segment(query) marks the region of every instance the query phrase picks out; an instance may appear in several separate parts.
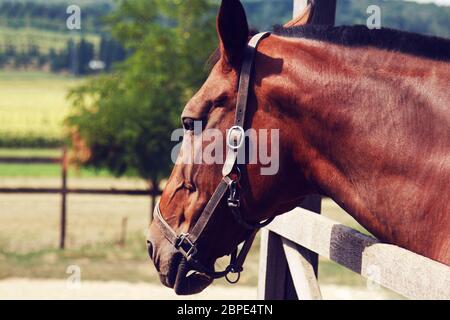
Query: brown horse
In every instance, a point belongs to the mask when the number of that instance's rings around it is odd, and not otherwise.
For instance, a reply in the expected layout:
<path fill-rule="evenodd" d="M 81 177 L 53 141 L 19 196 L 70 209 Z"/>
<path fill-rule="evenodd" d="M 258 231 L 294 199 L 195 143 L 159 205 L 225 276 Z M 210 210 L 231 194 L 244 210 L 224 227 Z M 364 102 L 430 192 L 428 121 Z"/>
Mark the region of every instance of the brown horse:
<path fill-rule="evenodd" d="M 279 172 L 274 175 L 261 175 L 261 163 L 244 165 L 239 188 L 241 195 L 241 212 L 247 221 L 258 222 L 284 213 L 296 207 L 306 195 L 318 193 L 330 197 L 380 240 L 398 245 L 450 266 L 450 59 L 450 41 L 389 30 L 372 31 L 359 27 L 324 28 L 320 27 L 298 27 L 289 29 L 280 28 L 260 43 L 256 54 L 247 109 L 246 128 L 279 130 Z M 204 85 L 185 107 L 182 117 L 187 137 L 192 136 L 192 120 L 203 121 L 204 130 L 214 128 L 224 132 L 233 125 L 239 76 L 249 35 L 245 11 L 238 0 L 222 1 L 217 24 L 220 41 L 220 57 Z M 189 164 L 179 163 L 174 168 L 160 201 L 161 214 L 173 230 L 179 233 L 191 231 L 222 178 L 222 164 Z M 187 276 L 187 269 L 179 270 L 184 258 L 167 240 L 155 221 L 150 227 L 149 252 L 164 284 L 183 294 L 197 293 L 214 280 L 206 274 L 198 273 Z M 249 231 L 236 222 L 223 202 L 214 211 L 214 219 L 198 243 L 203 265 L 212 267 L 218 258 L 231 253 L 236 246 L 248 237 Z"/>

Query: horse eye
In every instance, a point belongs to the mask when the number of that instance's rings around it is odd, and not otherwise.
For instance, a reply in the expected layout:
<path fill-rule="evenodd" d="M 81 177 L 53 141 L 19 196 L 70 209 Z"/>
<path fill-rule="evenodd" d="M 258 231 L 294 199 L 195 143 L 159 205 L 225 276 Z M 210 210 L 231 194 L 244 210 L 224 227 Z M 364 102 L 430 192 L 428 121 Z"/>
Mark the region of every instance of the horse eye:
<path fill-rule="evenodd" d="M 226 96 L 222 96 L 218 98 L 213 102 L 213 106 L 215 107 L 219 107 L 224 105 L 227 100 L 227 97 Z"/>
<path fill-rule="evenodd" d="M 191 118 L 184 118 L 183 121 L 183 128 L 187 131 L 194 131 L 195 124 L 195 120 Z"/>

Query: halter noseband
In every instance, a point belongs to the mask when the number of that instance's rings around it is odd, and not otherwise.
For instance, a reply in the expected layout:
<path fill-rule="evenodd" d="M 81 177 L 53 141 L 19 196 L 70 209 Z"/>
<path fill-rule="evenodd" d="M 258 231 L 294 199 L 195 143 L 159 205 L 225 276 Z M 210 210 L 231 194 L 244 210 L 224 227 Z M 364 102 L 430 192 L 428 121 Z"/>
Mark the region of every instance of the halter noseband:
<path fill-rule="evenodd" d="M 241 70 L 240 75 L 234 126 L 228 130 L 227 139 L 227 157 L 222 172 L 223 178 L 214 192 L 199 218 L 197 222 L 189 233 L 177 234 L 164 219 L 161 213 L 159 203 L 156 205 L 154 215 L 158 226 L 165 237 L 178 251 L 182 253 L 194 270 L 203 273 L 212 278 L 216 279 L 224 277 L 231 283 L 237 283 L 240 278 L 240 274 L 243 270 L 243 264 L 259 229 L 265 227 L 274 219 L 270 219 L 262 223 L 253 224 L 245 220 L 240 211 L 240 197 L 238 187 L 238 183 L 240 179 L 240 171 L 237 165 L 237 157 L 244 144 L 245 134 L 244 127 L 250 83 L 256 49 L 260 41 L 269 35 L 269 32 L 264 32 L 256 35 L 251 39 L 246 49 L 244 60 Z M 244 242 L 243 246 L 239 253 L 237 247 L 230 256 L 230 263 L 223 271 L 217 272 L 206 267 L 202 264 L 198 258 L 197 242 L 210 221 L 213 214 L 219 204 L 225 196 L 228 192 L 227 204 L 233 216 L 238 223 L 245 228 L 252 231 L 248 237 Z M 227 276 L 231 273 L 237 274 L 237 279 L 233 281 Z M 236 179 L 233 173 L 237 173 Z"/>

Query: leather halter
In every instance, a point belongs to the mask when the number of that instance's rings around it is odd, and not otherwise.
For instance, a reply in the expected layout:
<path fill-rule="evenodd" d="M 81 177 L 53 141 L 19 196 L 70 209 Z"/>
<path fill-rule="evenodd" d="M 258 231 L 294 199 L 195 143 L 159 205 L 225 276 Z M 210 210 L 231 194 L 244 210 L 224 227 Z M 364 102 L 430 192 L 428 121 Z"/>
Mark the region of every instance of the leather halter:
<path fill-rule="evenodd" d="M 243 264 L 259 229 L 265 227 L 274 219 L 270 219 L 262 223 L 253 224 L 247 221 L 242 217 L 240 209 L 240 199 L 238 189 L 238 183 L 240 179 L 240 172 L 237 162 L 238 153 L 241 151 L 244 144 L 245 135 L 244 128 L 250 83 L 256 50 L 259 42 L 270 34 L 269 32 L 264 32 L 256 35 L 251 39 L 246 49 L 243 65 L 242 64 L 240 75 L 234 126 L 228 130 L 227 139 L 227 157 L 222 172 L 223 178 L 214 192 L 195 225 L 189 233 L 183 233 L 178 235 L 162 216 L 159 203 L 156 205 L 154 214 L 156 223 L 165 237 L 178 251 L 182 253 L 194 270 L 205 274 L 215 279 L 225 277 L 231 283 L 237 283 L 243 270 Z M 232 215 L 240 225 L 252 232 L 245 241 L 239 253 L 237 247 L 230 256 L 230 263 L 225 270 L 217 272 L 206 267 L 200 262 L 197 247 L 197 243 L 210 221 L 217 207 L 228 192 L 228 199 L 227 203 Z M 237 274 L 237 280 L 231 281 L 228 276 L 231 272 Z"/>

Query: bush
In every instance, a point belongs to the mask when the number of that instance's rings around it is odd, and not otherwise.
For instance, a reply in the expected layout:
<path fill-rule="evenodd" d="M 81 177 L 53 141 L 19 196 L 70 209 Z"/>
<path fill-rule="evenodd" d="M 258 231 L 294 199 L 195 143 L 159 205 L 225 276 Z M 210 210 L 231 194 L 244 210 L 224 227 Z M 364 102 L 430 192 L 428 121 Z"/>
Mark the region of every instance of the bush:
<path fill-rule="evenodd" d="M 2 134 L 0 137 L 0 148 L 55 148 L 60 147 L 64 145 L 64 140 L 60 138 L 53 137 L 31 136 L 29 135 L 25 136 L 6 134 Z"/>
<path fill-rule="evenodd" d="M 174 129 L 180 126 L 180 112 L 187 100 L 203 82 L 206 76 L 204 64 L 216 44 L 215 19 L 215 11 L 208 0 L 137 0 L 122 3 L 108 20 L 112 27 L 113 34 L 122 46 L 131 53 L 126 60 L 115 68 L 113 73 L 94 78 L 71 92 L 70 98 L 73 102 L 72 112 L 67 121 L 74 138 L 72 142 L 74 146 L 83 145 L 90 152 L 80 151 L 90 156 L 83 163 L 98 168 L 106 168 L 118 176 L 134 172 L 154 183 L 167 176 L 172 166 L 170 155 L 172 146 L 171 134 Z"/>

